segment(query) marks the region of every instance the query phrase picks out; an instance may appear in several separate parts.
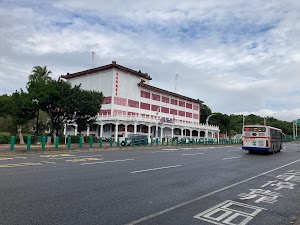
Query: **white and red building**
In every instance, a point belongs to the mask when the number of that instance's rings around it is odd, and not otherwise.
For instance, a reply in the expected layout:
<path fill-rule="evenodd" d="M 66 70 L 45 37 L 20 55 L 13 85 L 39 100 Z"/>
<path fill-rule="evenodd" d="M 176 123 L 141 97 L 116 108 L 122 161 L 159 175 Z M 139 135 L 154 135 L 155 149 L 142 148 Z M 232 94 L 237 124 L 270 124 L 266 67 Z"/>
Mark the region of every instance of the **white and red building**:
<path fill-rule="evenodd" d="M 114 61 L 111 64 L 79 72 L 65 75 L 61 77 L 66 79 L 73 85 L 81 85 L 82 89 L 99 91 L 103 93 L 104 99 L 102 106 L 98 113 L 96 122 L 93 126 L 89 127 L 85 134 L 101 137 L 120 137 L 120 139 L 127 137 L 130 133 L 139 134 L 147 134 L 149 139 L 156 137 L 169 137 L 167 138 L 180 137 L 197 138 L 204 137 L 206 132 L 209 138 L 219 138 L 219 127 L 199 123 L 200 119 L 200 106 L 203 102 L 199 100 L 191 98 L 149 85 L 152 78 L 147 74 L 121 66 Z M 68 125 L 65 132 L 68 134 L 73 134 L 77 135 L 77 130 L 76 125 Z"/>

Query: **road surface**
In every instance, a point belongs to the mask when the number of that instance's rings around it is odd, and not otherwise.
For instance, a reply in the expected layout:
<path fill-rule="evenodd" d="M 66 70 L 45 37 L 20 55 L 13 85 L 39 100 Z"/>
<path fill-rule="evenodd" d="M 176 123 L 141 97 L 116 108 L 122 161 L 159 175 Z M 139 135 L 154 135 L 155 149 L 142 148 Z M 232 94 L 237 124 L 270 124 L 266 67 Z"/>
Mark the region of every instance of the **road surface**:
<path fill-rule="evenodd" d="M 212 146 L 185 148 L 180 146 L 173 149 L 147 150 L 136 150 L 70 153 L 51 153 L 51 155 L 26 155 L 0 156 L 0 224 L 11 225 L 21 224 L 25 225 L 76 224 L 110 224 L 169 224 L 173 225 L 212 224 L 270 224 L 274 225 L 293 224 L 300 214 L 300 143 L 285 144 L 282 152 L 270 155 L 256 154 L 249 154 L 237 145 L 229 146 Z"/>

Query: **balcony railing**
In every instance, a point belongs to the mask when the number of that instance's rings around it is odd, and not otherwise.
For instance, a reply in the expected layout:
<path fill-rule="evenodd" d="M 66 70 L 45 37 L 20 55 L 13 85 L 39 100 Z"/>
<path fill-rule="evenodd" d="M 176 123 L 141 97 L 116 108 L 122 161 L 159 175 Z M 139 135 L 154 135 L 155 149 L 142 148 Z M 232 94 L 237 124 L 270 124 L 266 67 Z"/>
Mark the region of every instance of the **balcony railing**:
<path fill-rule="evenodd" d="M 219 131 L 219 127 L 214 125 L 209 125 L 206 128 L 206 124 L 196 123 L 194 122 L 182 121 L 175 119 L 169 120 L 165 120 L 161 121 L 162 117 L 158 116 L 146 115 L 123 115 L 125 114 L 110 115 L 98 114 L 96 120 L 99 121 L 110 121 L 108 120 L 117 121 L 115 120 L 122 121 L 132 121 L 154 123 L 154 124 L 158 123 L 160 124 L 162 123 L 166 125 L 174 125 L 187 127 L 201 129 L 207 129 L 212 130 Z"/>

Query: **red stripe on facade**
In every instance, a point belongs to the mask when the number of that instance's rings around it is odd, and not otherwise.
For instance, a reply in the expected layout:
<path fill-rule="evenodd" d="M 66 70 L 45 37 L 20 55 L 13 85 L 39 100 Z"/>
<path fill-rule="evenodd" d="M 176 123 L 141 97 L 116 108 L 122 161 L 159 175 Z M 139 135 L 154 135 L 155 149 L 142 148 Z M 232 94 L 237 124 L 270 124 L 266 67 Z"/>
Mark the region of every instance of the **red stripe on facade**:
<path fill-rule="evenodd" d="M 148 90 L 149 90 L 160 93 L 171 96 L 181 99 L 191 102 L 193 102 L 199 104 L 203 103 L 203 101 L 198 100 L 194 99 L 175 93 L 161 89 L 144 83 L 145 82 L 142 82 L 138 83 L 138 85 L 139 86 Z"/>

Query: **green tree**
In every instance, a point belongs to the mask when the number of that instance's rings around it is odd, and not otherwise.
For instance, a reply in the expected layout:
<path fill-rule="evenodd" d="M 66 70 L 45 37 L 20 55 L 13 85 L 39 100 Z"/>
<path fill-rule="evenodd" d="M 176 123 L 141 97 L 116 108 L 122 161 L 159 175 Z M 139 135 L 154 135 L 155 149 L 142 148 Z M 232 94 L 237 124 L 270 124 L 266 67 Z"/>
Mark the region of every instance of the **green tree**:
<path fill-rule="evenodd" d="M 13 129 L 17 128 L 18 137 L 19 135 L 20 144 L 24 144 L 24 140 L 22 134 L 22 126 L 35 117 L 35 107 L 29 95 L 21 89 L 18 93 L 18 91 L 14 92 L 11 96 L 2 96 L 0 99 L 0 115 L 4 117 L 6 117 L 10 116 L 12 120 L 13 125 Z"/>
<path fill-rule="evenodd" d="M 220 132 L 224 133 L 228 133 L 229 135 L 230 127 L 230 117 L 228 115 L 220 113 L 214 113 L 214 114 L 209 120 L 209 124 L 211 124 L 219 126 Z"/>
<path fill-rule="evenodd" d="M 40 96 L 39 103 L 41 109 L 49 115 L 51 122 L 51 128 L 54 139 L 56 135 L 58 135 L 60 129 L 62 128 L 64 121 L 67 121 L 73 118 L 74 111 L 74 107 L 72 106 L 72 102 L 76 101 L 72 95 L 72 88 L 70 84 L 60 79 L 56 80 L 52 80 L 47 83 L 44 87 L 44 96 Z"/>
<path fill-rule="evenodd" d="M 29 80 L 27 83 L 27 90 L 30 95 L 32 100 L 35 104 L 36 110 L 36 135 L 38 135 L 39 131 L 39 113 L 42 107 L 40 103 L 42 100 L 46 98 L 48 93 L 45 92 L 44 89 L 48 82 L 52 81 L 52 79 L 49 75 L 53 72 L 47 69 L 47 66 L 41 67 L 43 66 L 36 66 L 32 69 L 31 73 L 28 78 Z"/>
<path fill-rule="evenodd" d="M 207 117 L 212 114 L 212 112 L 210 108 L 211 107 L 206 106 L 208 105 L 202 104 L 200 107 L 200 123 L 201 123 L 205 124 L 206 122 Z"/>
<path fill-rule="evenodd" d="M 94 123 L 96 119 L 96 116 L 100 109 L 103 101 L 103 94 L 99 92 L 93 91 L 82 90 L 81 91 L 80 86 L 75 86 L 72 91 L 74 96 L 72 104 L 73 108 L 74 106 L 74 111 L 73 120 L 77 125 L 78 131 L 80 135 L 83 130 L 86 130 L 88 126 Z"/>

